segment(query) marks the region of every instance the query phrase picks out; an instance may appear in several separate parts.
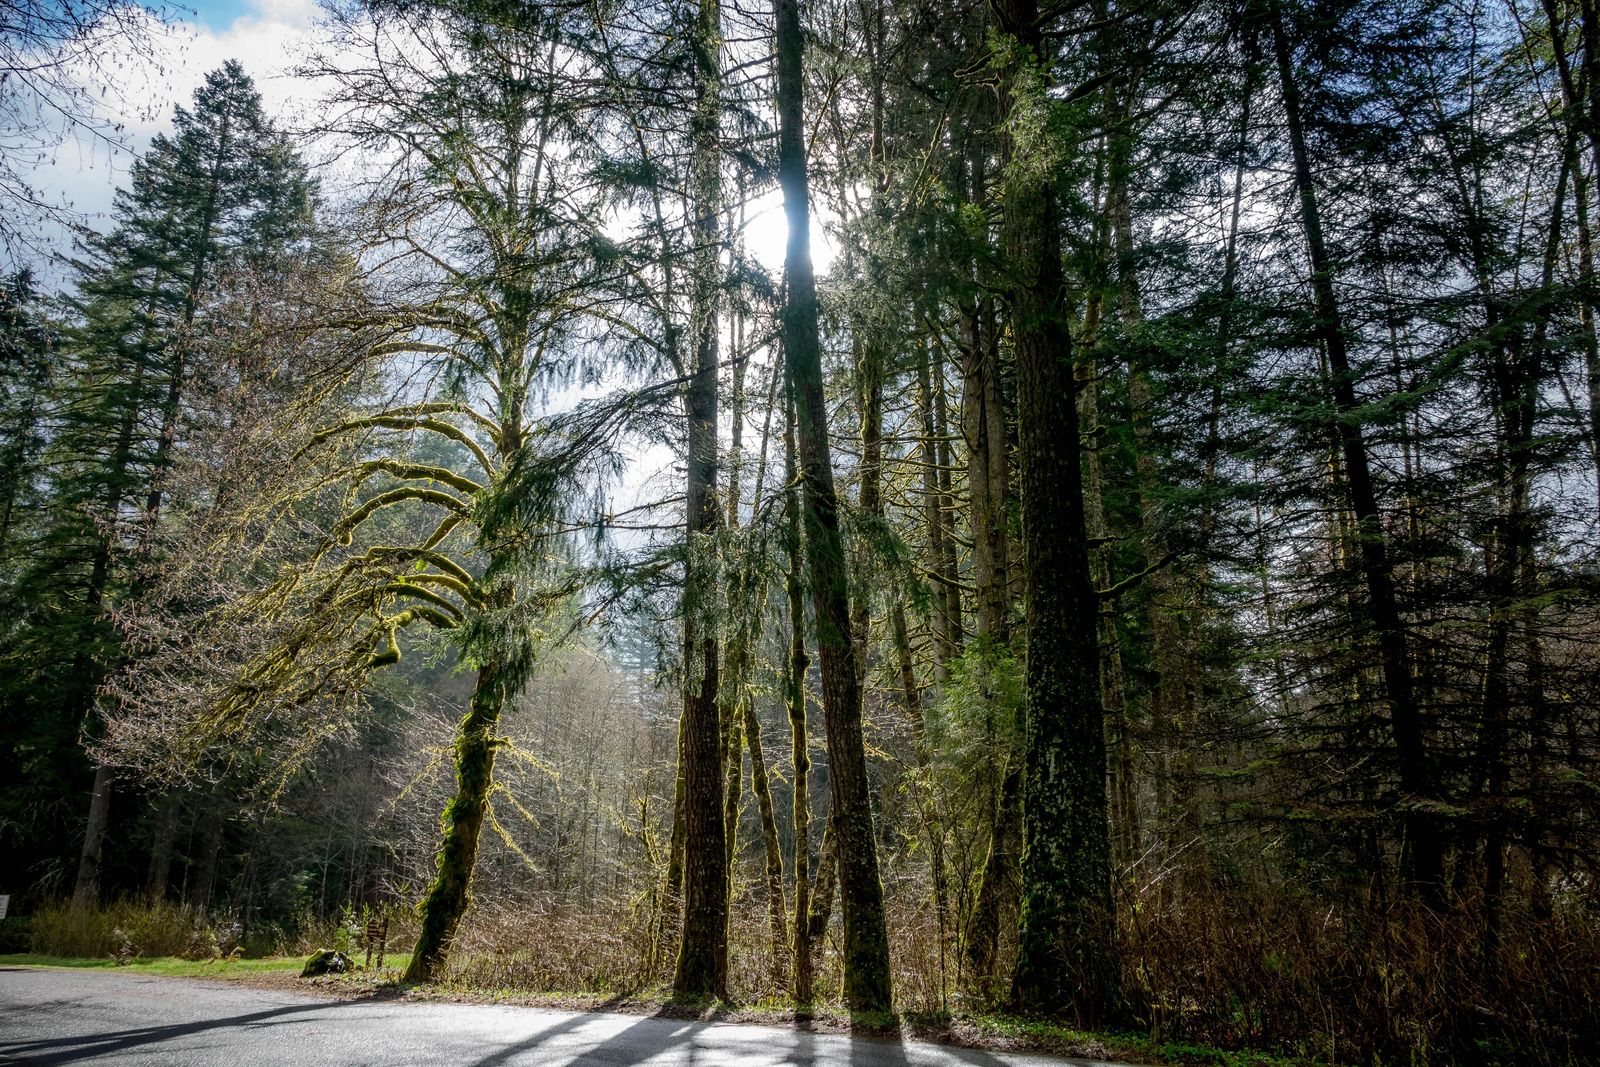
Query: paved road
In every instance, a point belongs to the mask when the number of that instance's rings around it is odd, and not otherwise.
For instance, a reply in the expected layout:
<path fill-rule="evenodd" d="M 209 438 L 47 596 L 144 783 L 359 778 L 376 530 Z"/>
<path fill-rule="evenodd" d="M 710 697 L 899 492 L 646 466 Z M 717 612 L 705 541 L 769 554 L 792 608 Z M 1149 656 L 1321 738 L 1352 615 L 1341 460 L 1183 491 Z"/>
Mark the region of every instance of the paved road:
<path fill-rule="evenodd" d="M 1087 1061 L 991 1053 L 921 1044 L 817 1034 L 791 1029 L 515 1007 L 365 1000 L 337 1001 L 224 983 L 105 972 L 0 967 L 0 1063 L 58 1064 L 106 1061 L 122 1064 L 286 1067 L 290 1065 L 469 1067 L 546 1064 L 677 1065 L 681 1067 L 760 1067 L 771 1064 L 800 1064 L 809 1067 L 1051 1067 L 1114 1067 Z"/>

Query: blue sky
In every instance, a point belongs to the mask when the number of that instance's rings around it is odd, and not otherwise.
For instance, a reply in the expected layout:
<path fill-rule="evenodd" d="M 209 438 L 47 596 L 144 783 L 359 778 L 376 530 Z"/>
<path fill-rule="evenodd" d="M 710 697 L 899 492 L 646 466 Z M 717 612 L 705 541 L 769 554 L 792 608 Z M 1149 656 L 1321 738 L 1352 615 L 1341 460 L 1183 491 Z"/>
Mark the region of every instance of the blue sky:
<path fill-rule="evenodd" d="M 238 18 L 257 13 L 257 5 L 251 0 L 185 0 L 181 6 L 195 12 L 192 19 L 185 10 L 177 13 L 186 21 L 192 21 L 203 25 L 212 30 L 225 30 Z"/>
<path fill-rule="evenodd" d="M 179 20 L 200 29 L 220 33 L 227 31 L 241 19 L 271 22 L 304 23 L 316 13 L 316 0 L 172 0 L 169 12 Z"/>

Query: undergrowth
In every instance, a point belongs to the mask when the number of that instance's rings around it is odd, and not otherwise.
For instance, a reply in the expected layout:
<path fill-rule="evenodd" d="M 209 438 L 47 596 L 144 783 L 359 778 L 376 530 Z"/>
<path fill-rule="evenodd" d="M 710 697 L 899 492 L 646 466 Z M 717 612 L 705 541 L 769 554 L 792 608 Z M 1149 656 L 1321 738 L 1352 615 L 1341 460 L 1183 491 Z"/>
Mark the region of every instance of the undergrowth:
<path fill-rule="evenodd" d="M 1059 1020 L 1007 1016 L 1003 994 L 1011 946 L 1004 943 L 995 980 L 979 981 L 963 971 L 959 942 L 941 939 L 929 908 L 908 906 L 906 893 L 889 897 L 898 1017 L 852 1020 L 843 1007 L 837 920 L 819 948 L 814 1004 L 794 1006 L 756 893 L 741 896 L 730 924 L 730 1003 L 715 1008 L 744 1017 L 810 1019 L 960 1041 L 969 1038 L 1057 1050 L 1093 1050 L 1097 1042 L 1125 1057 L 1232 1067 L 1277 1063 L 1558 1067 L 1587 1060 L 1600 1042 L 1600 927 L 1583 899 L 1558 900 L 1540 915 L 1507 906 L 1487 929 L 1479 905 L 1437 913 L 1414 903 L 1339 905 L 1284 888 L 1189 886 L 1183 894 L 1150 893 L 1135 915 L 1125 907 L 1115 935 L 1132 1017 L 1122 1034 L 1083 1034 Z M 596 1008 L 617 1005 L 669 1008 L 674 934 L 625 899 L 581 905 L 557 899 L 500 895 L 476 903 L 465 922 L 441 991 Z M 241 931 L 236 923 L 179 905 L 123 902 L 94 911 L 52 906 L 31 917 L 32 952 L 117 962 L 167 956 L 192 961 L 232 955 L 303 957 L 320 948 L 343 949 L 361 963 L 362 912 Z M 390 914 L 390 969 L 414 937 L 414 918 L 400 908 Z"/>

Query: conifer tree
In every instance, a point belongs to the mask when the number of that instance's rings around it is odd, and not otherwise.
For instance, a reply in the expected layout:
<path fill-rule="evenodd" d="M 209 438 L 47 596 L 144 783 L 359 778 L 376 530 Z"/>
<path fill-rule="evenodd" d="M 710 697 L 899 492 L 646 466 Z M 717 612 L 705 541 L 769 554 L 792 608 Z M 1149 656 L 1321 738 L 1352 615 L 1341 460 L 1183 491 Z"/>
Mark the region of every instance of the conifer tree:
<path fill-rule="evenodd" d="M 687 376 L 686 543 L 684 599 L 684 698 L 679 750 L 684 784 L 685 882 L 684 923 L 673 988 L 680 994 L 727 994 L 728 845 L 722 797 L 725 725 L 719 714 L 719 647 L 710 611 L 717 571 L 715 544 L 719 511 L 716 492 L 719 448 L 717 434 L 721 269 L 721 148 L 720 144 L 722 39 L 721 10 L 718 0 L 701 0 L 692 33 L 695 109 L 691 124 L 690 206 L 693 249 Z M 740 752 L 730 753 L 736 766 Z"/>
<path fill-rule="evenodd" d="M 42 504 L 39 462 L 46 442 L 46 416 L 54 385 L 54 351 L 59 338 L 41 314 L 41 304 L 30 273 L 18 272 L 0 287 L 0 418 L 0 538 L 0 581 L 8 580 L 12 561 L 9 549 L 15 531 L 26 526 L 34 511 Z"/>
<path fill-rule="evenodd" d="M 804 499 L 805 551 L 816 612 L 830 768 L 832 808 L 830 817 L 845 927 L 845 998 L 853 1008 L 867 1012 L 892 1009 L 888 943 L 862 731 L 862 703 L 851 627 L 849 579 L 840 528 L 824 400 L 816 289 L 811 257 L 809 187 L 803 126 L 803 45 L 798 6 L 793 0 L 779 0 L 776 11 L 777 90 L 780 132 L 779 169 L 789 230 L 785 262 L 786 295 L 781 330 L 796 415 L 797 458 Z"/>
<path fill-rule="evenodd" d="M 31 564 L 15 578 L 28 603 L 9 650 L 15 699 L 57 718 L 62 731 L 95 730 L 89 716 L 97 690 L 117 663 L 119 639 L 107 613 L 130 591 L 138 555 L 162 513 L 165 475 L 183 435 L 186 387 L 196 374 L 204 304 L 217 278 L 232 269 L 269 261 L 309 235 L 315 194 L 303 166 L 263 114 L 259 96 L 239 63 L 229 61 L 195 91 L 192 108 L 176 108 L 172 135 L 157 135 L 117 196 L 111 232 L 87 237 L 71 307 L 78 319 L 61 344 L 66 381 L 50 410 L 51 442 L 44 459 L 51 497 L 50 512 L 26 548 Z M 105 831 L 110 778 L 98 771 L 77 882 L 81 899 L 97 895 L 100 840 Z"/>

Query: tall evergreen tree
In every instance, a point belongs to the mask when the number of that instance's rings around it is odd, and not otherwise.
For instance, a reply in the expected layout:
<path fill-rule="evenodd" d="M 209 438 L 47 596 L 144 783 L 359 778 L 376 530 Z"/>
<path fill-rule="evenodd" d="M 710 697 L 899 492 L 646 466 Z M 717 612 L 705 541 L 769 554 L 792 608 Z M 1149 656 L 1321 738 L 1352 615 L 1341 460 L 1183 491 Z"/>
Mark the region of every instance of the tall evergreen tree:
<path fill-rule="evenodd" d="M 217 278 L 232 269 L 269 261 L 309 235 L 315 194 L 304 167 L 262 112 L 259 95 L 238 62 L 228 62 L 195 91 L 192 108 L 176 109 L 173 134 L 157 136 L 117 196 L 111 232 L 87 238 L 71 306 L 77 320 L 63 342 L 64 382 L 50 411 L 50 445 L 44 459 L 51 497 L 50 513 L 27 547 L 31 565 L 15 576 L 26 609 L 11 619 L 7 700 L 20 711 L 14 722 L 54 721 L 64 734 L 95 730 L 89 715 L 97 690 L 117 662 L 119 640 L 109 614 L 133 583 L 139 555 L 162 511 L 165 477 L 184 432 L 186 387 L 199 372 L 204 303 Z M 106 824 L 110 777 L 102 770 L 95 785 L 78 878 L 79 896 L 96 896 L 100 847 Z M 62 756 L 79 769 L 68 778 L 82 781 L 83 756 Z"/>
<path fill-rule="evenodd" d="M 862 700 L 851 628 L 849 579 L 839 522 L 823 388 L 817 297 L 810 247 L 810 196 L 803 122 L 803 45 L 798 6 L 793 0 L 780 0 L 776 10 L 777 91 L 780 133 L 779 166 L 788 231 L 785 261 L 786 294 L 780 331 L 796 413 L 797 458 L 804 499 L 805 549 L 816 612 L 829 757 L 832 807 L 830 816 L 845 929 L 845 998 L 854 1009 L 880 1012 L 892 1008 L 888 941 L 862 729 Z"/>
<path fill-rule="evenodd" d="M 43 503 L 40 462 L 47 439 L 47 414 L 56 383 L 54 350 L 60 339 L 45 318 L 32 278 L 27 272 L 19 272 L 0 286 L 0 418 L 0 582 L 8 583 L 14 564 L 10 548 L 14 538 Z"/>
<path fill-rule="evenodd" d="M 1067 1012 L 1084 1021 L 1116 1019 L 1123 1011 L 1119 968 L 1112 954 L 1111 868 L 1105 768 L 1106 756 L 1097 641 L 1099 601 L 1090 576 L 1080 440 L 1075 409 L 1074 358 L 1060 252 L 1062 229 L 1052 161 L 1061 146 L 1049 138 L 1048 69 L 1039 9 L 1031 0 L 996 4 L 997 29 L 1003 34 L 1007 152 L 1004 245 L 1010 271 L 1007 293 L 1017 358 L 1020 478 L 1027 624 L 1023 806 L 1022 901 L 1013 997 L 1018 1006 L 1029 1011 Z"/>
<path fill-rule="evenodd" d="M 690 205 L 693 241 L 687 408 L 684 694 L 679 756 L 684 782 L 685 892 L 683 932 L 673 988 L 681 994 L 727 994 L 728 850 L 722 798 L 725 726 L 719 714 L 719 647 L 710 611 L 716 576 L 715 536 L 720 522 L 716 490 L 719 446 L 717 435 L 721 272 L 721 148 L 720 144 L 722 39 L 721 10 L 718 0 L 701 0 L 692 33 L 695 111 L 691 123 Z"/>

